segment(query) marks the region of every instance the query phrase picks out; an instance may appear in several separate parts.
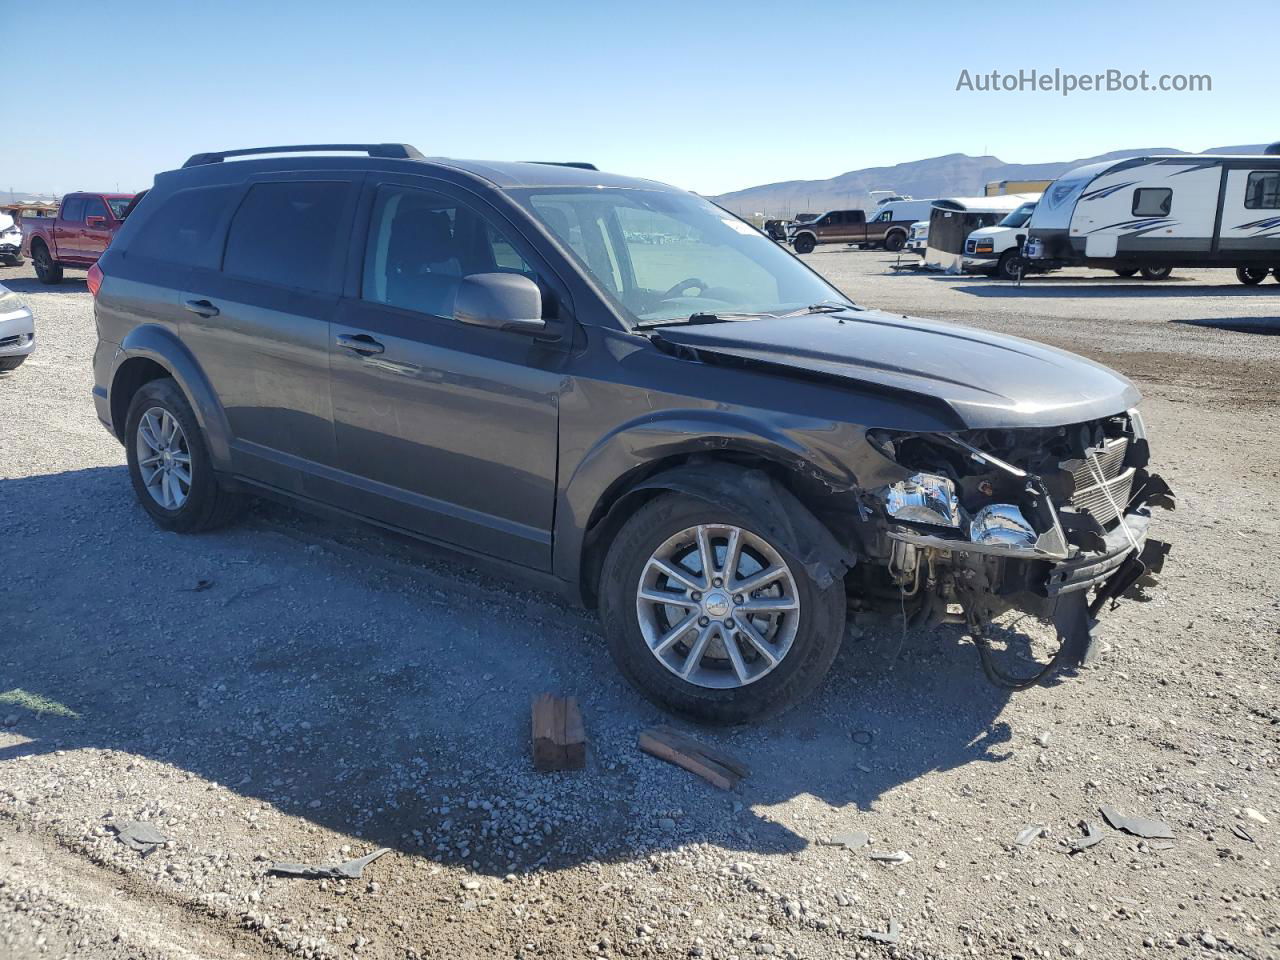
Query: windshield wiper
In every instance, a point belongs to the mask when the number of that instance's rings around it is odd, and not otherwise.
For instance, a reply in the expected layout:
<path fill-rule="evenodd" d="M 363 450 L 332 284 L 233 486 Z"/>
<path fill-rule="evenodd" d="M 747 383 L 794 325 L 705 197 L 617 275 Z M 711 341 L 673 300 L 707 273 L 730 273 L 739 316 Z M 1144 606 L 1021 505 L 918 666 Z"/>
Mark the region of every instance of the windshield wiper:
<path fill-rule="evenodd" d="M 728 322 L 766 317 L 774 317 L 778 315 L 767 313 L 720 313 L 698 312 L 685 317 L 667 318 L 641 321 L 635 325 L 638 330 L 670 325 L 692 325 L 723 322 Z"/>
<path fill-rule="evenodd" d="M 833 301 L 822 301 L 822 302 L 810 305 L 804 308 L 779 315 L 784 318 L 819 313 L 831 313 L 849 310 L 856 310 L 863 309 L 852 304 Z"/>

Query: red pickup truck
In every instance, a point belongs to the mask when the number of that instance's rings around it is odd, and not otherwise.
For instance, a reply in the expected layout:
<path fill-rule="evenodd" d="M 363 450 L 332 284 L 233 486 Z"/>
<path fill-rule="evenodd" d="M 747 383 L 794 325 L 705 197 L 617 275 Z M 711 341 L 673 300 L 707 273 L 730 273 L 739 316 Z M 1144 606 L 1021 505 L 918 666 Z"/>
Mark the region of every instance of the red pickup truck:
<path fill-rule="evenodd" d="M 31 257 L 38 277 L 45 284 L 61 283 L 64 267 L 87 269 L 95 263 L 123 222 L 133 196 L 131 193 L 69 193 L 63 197 L 57 217 L 22 218 L 22 253 Z"/>

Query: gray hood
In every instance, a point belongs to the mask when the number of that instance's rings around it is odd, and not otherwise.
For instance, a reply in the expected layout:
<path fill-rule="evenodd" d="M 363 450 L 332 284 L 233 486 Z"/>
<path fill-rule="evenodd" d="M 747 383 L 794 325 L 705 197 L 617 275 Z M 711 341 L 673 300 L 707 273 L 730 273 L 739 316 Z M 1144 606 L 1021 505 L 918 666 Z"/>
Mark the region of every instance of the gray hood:
<path fill-rule="evenodd" d="M 951 324 L 866 310 L 660 328 L 662 340 L 697 350 L 801 370 L 941 401 L 970 429 L 1042 427 L 1077 423 L 1119 413 L 1138 404 L 1141 395 L 1129 380 L 1106 367 L 1071 353 L 1022 339 Z"/>

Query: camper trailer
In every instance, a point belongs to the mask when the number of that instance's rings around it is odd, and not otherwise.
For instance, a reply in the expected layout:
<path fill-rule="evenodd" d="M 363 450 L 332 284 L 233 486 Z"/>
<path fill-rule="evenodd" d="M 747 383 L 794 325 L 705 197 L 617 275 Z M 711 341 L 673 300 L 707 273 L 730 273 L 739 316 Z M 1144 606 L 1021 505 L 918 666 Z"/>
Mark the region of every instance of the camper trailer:
<path fill-rule="evenodd" d="M 1086 165 L 1064 175 L 1045 192 L 1030 221 L 1024 254 L 1029 264 L 1048 266 L 1079 265 L 1109 269 L 1125 277 L 1140 272 L 1148 280 L 1166 279 L 1174 267 L 1235 267 L 1240 281 L 1255 285 L 1280 267 L 1280 156 L 1185 155 L 1144 157 Z"/>
<path fill-rule="evenodd" d="M 1023 204 L 1038 200 L 1040 196 L 1037 192 L 986 197 L 952 197 L 933 201 L 924 259 L 925 268 L 953 272 L 959 272 L 965 268 L 965 241 L 974 230 L 995 225 Z"/>

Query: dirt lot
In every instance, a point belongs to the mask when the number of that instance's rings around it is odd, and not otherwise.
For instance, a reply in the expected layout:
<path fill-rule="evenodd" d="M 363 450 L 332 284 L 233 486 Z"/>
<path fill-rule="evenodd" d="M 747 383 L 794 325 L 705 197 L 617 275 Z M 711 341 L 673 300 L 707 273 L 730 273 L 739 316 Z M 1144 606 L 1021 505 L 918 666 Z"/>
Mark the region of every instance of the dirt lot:
<path fill-rule="evenodd" d="M 1157 518 L 1175 550 L 1151 602 L 1125 604 L 1104 621 L 1101 664 L 1055 684 L 1012 696 L 985 683 L 973 649 L 954 631 L 904 635 L 892 622 L 858 622 L 822 694 L 773 723 L 699 734 L 753 768 L 737 793 L 723 793 L 634 749 L 637 730 L 664 718 L 615 676 L 592 616 L 416 547 L 262 504 L 236 529 L 193 538 L 158 532 L 132 498 L 121 448 L 97 423 L 91 403 L 92 308 L 80 274 L 56 289 L 39 287 L 26 267 L 0 271 L 38 315 L 39 351 L 0 387 L 0 957 L 457 957 L 1126 957 L 1280 956 L 1278 732 L 1280 394 L 1280 283 L 1244 289 L 1227 272 L 1186 273 L 1160 285 L 1074 270 L 1015 287 L 982 279 L 889 275 L 886 255 L 824 248 L 807 259 L 863 303 L 955 320 L 1060 344 L 1117 367 L 1140 383 L 1159 468 L 1179 493 L 1179 511 Z M 528 764 L 528 703 L 546 688 L 581 697 L 591 746 L 584 773 L 540 776 Z M 1146 841 L 1106 828 L 1102 844 L 1072 856 L 1065 845 L 1104 803 L 1170 823 L 1173 841 Z M 268 860 L 341 861 L 389 846 L 358 882 L 265 877 Z M 118 841 L 109 824 L 145 819 L 171 839 L 145 857 Z M 855 851 L 823 843 L 852 829 L 869 833 L 871 847 Z M 1007 623 L 1045 654 L 1045 628 L 1023 620 Z M 901 931 L 896 947 L 861 938 L 894 922 Z M 1049 831 L 1023 848 L 1012 841 L 1031 823 Z M 867 854 L 902 850 L 912 861 L 888 866 Z"/>

